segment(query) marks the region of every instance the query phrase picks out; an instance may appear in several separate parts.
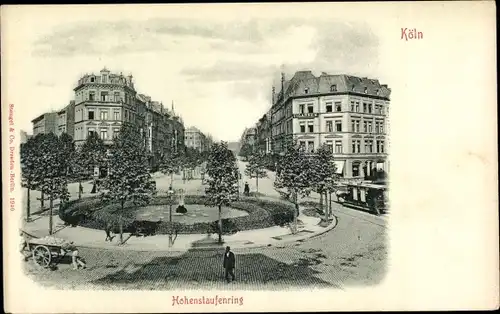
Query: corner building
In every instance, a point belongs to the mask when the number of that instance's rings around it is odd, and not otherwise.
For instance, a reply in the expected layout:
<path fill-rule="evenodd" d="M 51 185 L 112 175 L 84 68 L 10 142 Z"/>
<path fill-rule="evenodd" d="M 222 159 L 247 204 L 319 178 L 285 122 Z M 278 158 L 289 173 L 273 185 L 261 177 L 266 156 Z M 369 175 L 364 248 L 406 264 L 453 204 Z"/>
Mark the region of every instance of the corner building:
<path fill-rule="evenodd" d="M 285 140 L 291 138 L 295 140 L 310 153 L 325 144 L 331 152 L 339 175 L 347 180 L 370 179 L 377 169 L 388 172 L 387 155 L 387 115 L 389 111 L 390 97 L 390 89 L 385 85 L 381 85 L 378 80 L 345 75 L 331 75 L 323 73 L 318 77 L 314 76 L 311 71 L 299 71 L 287 82 L 282 75 L 281 90 L 272 106 L 272 137 L 273 151 L 278 154 L 283 152 Z"/>

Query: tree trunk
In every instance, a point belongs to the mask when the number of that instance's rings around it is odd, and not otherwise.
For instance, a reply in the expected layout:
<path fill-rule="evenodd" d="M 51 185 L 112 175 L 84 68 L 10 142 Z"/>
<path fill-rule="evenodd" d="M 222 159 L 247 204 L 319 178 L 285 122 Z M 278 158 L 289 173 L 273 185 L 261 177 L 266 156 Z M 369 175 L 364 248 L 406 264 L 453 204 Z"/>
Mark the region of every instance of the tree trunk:
<path fill-rule="evenodd" d="M 81 194 L 82 187 L 81 180 L 79 180 L 79 187 L 78 198 L 81 199 L 82 193 Z"/>
<path fill-rule="evenodd" d="M 221 211 L 221 205 L 218 206 L 219 216 L 219 230 L 218 243 L 221 244 L 222 244 L 222 228 Z"/>
<path fill-rule="evenodd" d="M 294 220 L 293 225 L 294 223 L 292 230 L 292 234 L 294 234 L 297 232 L 298 228 L 298 220 L 297 218 L 299 210 L 298 201 L 298 197 L 296 192 L 293 197 L 294 199 L 295 210 L 294 211 L 294 217 L 293 215 Z"/>
<path fill-rule="evenodd" d="M 332 214 L 332 192 L 329 192 L 329 215 L 331 218 Z"/>
<path fill-rule="evenodd" d="M 119 217 L 119 224 L 120 240 L 120 244 L 123 244 L 123 221 L 122 217 L 124 208 L 124 203 L 125 202 L 121 201 L 121 209 Z"/>
<path fill-rule="evenodd" d="M 256 191 L 258 194 L 258 179 L 259 177 L 257 173 L 256 180 Z"/>
<path fill-rule="evenodd" d="M 319 207 L 320 205 L 320 211 L 321 209 L 324 213 L 325 211 L 323 204 L 323 191 L 320 190 L 319 192 L 320 196 Z"/>
<path fill-rule="evenodd" d="M 28 184 L 27 197 L 27 210 L 26 221 L 30 221 L 30 190 L 31 190 Z"/>
<path fill-rule="evenodd" d="M 52 215 L 53 205 L 53 196 L 51 192 L 49 203 L 49 235 L 52 235 L 53 231 L 53 219 Z"/>
<path fill-rule="evenodd" d="M 173 190 L 173 172 L 171 172 L 170 179 L 170 188 L 171 186 Z"/>
<path fill-rule="evenodd" d="M 41 210 L 45 209 L 44 208 L 44 193 L 45 192 L 41 191 L 41 200 L 40 198 L 41 202 Z"/>

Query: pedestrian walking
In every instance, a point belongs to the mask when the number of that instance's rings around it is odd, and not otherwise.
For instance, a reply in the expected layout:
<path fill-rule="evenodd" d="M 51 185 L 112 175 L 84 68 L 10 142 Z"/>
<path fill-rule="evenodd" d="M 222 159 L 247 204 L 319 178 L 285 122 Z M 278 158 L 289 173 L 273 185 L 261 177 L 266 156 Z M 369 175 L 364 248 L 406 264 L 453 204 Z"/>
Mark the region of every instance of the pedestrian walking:
<path fill-rule="evenodd" d="M 80 184 L 79 187 L 79 191 L 82 195 L 84 192 L 83 185 Z"/>
<path fill-rule="evenodd" d="M 106 237 L 105 241 L 109 241 L 108 240 L 111 242 L 113 238 L 111 234 L 112 227 L 111 223 L 107 223 L 105 229 Z"/>
<path fill-rule="evenodd" d="M 73 244 L 73 242 L 70 243 L 73 245 L 72 250 L 72 261 L 73 269 L 76 270 L 80 267 L 78 266 L 82 266 L 82 268 L 86 268 L 86 264 L 84 260 L 79 256 L 79 252 L 77 248 Z"/>
<path fill-rule="evenodd" d="M 228 246 L 227 245 L 226 250 L 224 255 L 223 266 L 225 270 L 225 278 L 229 284 L 230 280 L 229 279 L 229 275 L 231 275 L 233 282 L 235 279 L 234 269 L 235 267 L 235 257 L 234 253 L 230 251 L 230 247 Z"/>
<path fill-rule="evenodd" d="M 248 182 L 245 182 L 244 188 L 244 192 L 245 196 L 249 196 L 250 190 Z"/>

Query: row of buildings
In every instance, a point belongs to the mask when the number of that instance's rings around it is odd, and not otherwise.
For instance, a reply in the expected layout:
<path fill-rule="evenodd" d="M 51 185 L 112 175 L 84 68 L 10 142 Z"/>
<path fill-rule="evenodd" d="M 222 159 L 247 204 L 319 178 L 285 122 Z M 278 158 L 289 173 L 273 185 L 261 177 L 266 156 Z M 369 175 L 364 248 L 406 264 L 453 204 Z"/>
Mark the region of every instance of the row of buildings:
<path fill-rule="evenodd" d="M 95 133 L 103 140 L 105 145 L 111 145 L 114 137 L 118 134 L 122 125 L 127 123 L 136 125 L 144 139 L 147 149 L 150 154 L 150 162 L 152 167 L 156 166 L 164 155 L 170 152 L 178 152 L 185 149 L 187 143 L 192 136 L 191 128 L 186 130 L 182 118 L 175 113 L 173 101 L 169 111 L 161 102 L 153 100 L 148 96 L 135 90 L 132 74 L 128 76 L 112 73 L 104 67 L 98 74 L 86 74 L 79 79 L 74 89 L 74 100 L 70 101 L 68 105 L 56 112 L 45 113 L 32 120 L 33 128 L 33 135 L 52 132 L 59 135 L 65 132 L 73 137 L 76 146 L 82 145 L 90 134 Z M 207 136 L 203 135 L 205 141 L 197 146 L 190 146 L 200 150 L 203 150 L 210 146 L 206 143 Z M 203 133 L 196 129 L 198 137 Z"/>
<path fill-rule="evenodd" d="M 307 151 L 312 152 L 322 145 L 326 145 L 331 152 L 339 175 L 347 181 L 364 180 L 374 176 L 376 172 L 383 171 L 387 173 L 389 165 L 387 156 L 389 125 L 390 90 L 387 85 L 381 84 L 378 80 L 347 75 L 331 75 L 323 72 L 320 76 L 316 76 L 310 71 L 297 71 L 291 79 L 286 80 L 283 73 L 281 79 L 281 90 L 277 93 L 272 87 L 272 104 L 268 111 L 260 118 L 254 127 L 245 130 L 241 140 L 241 145 L 247 143 L 267 154 L 283 154 L 284 144 L 287 139 L 294 139 Z"/>

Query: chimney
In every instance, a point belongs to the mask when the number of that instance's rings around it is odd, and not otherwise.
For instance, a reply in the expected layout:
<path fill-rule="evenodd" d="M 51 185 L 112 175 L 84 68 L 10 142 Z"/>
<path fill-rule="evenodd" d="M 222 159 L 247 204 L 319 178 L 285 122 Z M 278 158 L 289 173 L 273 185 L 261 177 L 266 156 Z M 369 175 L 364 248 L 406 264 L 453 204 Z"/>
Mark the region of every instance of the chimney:
<path fill-rule="evenodd" d="M 272 90 L 272 104 L 274 104 L 275 100 L 275 88 L 273 85 Z"/>
<path fill-rule="evenodd" d="M 285 76 L 284 72 L 281 72 L 281 96 L 284 97 L 284 86 Z"/>

